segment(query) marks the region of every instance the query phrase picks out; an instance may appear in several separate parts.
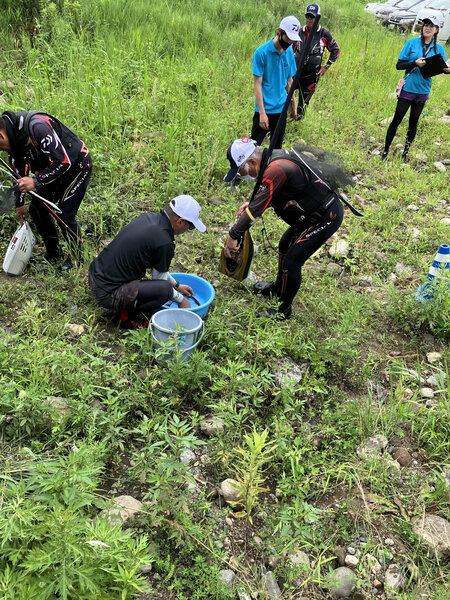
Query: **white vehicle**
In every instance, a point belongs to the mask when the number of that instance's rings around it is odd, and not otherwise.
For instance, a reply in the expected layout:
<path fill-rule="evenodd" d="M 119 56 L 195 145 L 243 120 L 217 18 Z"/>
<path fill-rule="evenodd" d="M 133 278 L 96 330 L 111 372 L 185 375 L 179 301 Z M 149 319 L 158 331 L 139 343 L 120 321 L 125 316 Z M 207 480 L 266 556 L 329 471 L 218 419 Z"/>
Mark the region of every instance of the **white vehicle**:
<path fill-rule="evenodd" d="M 389 22 L 389 27 L 393 29 L 393 28 L 397 27 L 401 31 L 405 32 L 409 30 L 413 27 L 416 17 L 418 13 L 422 8 L 426 7 L 428 3 L 433 0 L 422 0 L 416 4 L 412 7 L 408 9 L 404 8 L 395 11 L 390 15 Z"/>
<path fill-rule="evenodd" d="M 401 0 L 390 6 L 383 5 L 378 9 L 376 10 L 375 15 L 377 22 L 387 25 L 391 14 L 398 10 L 407 10 L 412 9 L 415 5 L 420 3 L 423 0 Z"/>
<path fill-rule="evenodd" d="M 433 14 L 439 18 L 440 22 L 440 27 L 437 38 L 439 42 L 446 43 L 450 38 L 450 0 L 430 0 L 425 8 L 422 8 L 418 13 L 412 30 L 413 34 L 420 35 L 423 19 Z"/>
<path fill-rule="evenodd" d="M 375 14 L 376 10 L 377 10 L 383 6 L 390 6 L 398 2 L 400 0 L 387 0 L 387 1 L 383 3 L 379 2 L 373 2 L 366 4 L 364 10 L 370 13 L 371 13 Z"/>

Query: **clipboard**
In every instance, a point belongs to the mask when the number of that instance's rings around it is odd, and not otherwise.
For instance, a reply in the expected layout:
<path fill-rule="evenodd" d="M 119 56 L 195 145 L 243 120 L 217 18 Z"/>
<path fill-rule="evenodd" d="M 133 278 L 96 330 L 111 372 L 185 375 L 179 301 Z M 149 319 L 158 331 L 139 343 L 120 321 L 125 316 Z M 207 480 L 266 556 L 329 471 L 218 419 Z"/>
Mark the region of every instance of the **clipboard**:
<path fill-rule="evenodd" d="M 448 66 L 441 54 L 436 54 L 432 56 L 425 58 L 426 64 L 421 68 L 419 70 L 421 74 L 424 78 L 427 78 L 443 73 L 443 69 L 448 67 Z"/>

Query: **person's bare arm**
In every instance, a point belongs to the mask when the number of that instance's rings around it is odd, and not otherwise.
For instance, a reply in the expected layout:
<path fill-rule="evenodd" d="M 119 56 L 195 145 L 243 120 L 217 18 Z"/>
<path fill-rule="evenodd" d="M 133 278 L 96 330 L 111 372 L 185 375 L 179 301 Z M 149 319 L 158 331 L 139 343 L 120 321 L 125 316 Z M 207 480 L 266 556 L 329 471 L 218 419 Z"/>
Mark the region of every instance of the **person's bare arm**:
<path fill-rule="evenodd" d="M 258 108 L 259 114 L 259 123 L 261 128 L 267 130 L 269 129 L 269 123 L 267 115 L 265 111 L 262 90 L 262 77 L 254 75 L 254 91 L 256 102 Z"/>

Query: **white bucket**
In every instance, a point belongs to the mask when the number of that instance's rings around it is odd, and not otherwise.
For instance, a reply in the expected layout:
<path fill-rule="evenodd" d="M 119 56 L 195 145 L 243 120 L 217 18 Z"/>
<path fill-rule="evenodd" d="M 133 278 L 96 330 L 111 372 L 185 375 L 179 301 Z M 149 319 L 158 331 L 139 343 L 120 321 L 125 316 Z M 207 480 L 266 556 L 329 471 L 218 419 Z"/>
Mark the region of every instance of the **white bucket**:
<path fill-rule="evenodd" d="M 197 314 L 190 311 L 177 308 L 178 309 L 171 309 L 163 310 L 153 314 L 150 324 L 153 339 L 158 343 L 162 345 L 167 345 L 167 350 L 162 357 L 158 359 L 158 362 L 165 363 L 179 350 L 179 360 L 182 362 L 189 360 L 191 354 L 203 336 L 204 328 L 203 320 Z"/>
<path fill-rule="evenodd" d="M 3 270 L 7 273 L 13 275 L 21 275 L 29 261 L 35 242 L 35 238 L 28 223 L 25 221 L 15 232 L 9 244 L 3 263 Z"/>

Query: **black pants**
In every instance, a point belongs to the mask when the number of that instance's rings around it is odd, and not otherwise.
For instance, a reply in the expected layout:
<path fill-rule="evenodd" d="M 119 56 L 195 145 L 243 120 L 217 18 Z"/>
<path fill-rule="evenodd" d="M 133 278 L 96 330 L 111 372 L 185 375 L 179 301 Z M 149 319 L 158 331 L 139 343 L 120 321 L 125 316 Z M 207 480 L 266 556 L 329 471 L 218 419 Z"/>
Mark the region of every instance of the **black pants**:
<path fill-rule="evenodd" d="M 388 151 L 396 133 L 397 129 L 409 108 L 410 108 L 409 122 L 405 146 L 404 150 L 404 154 L 407 154 L 410 146 L 416 135 L 418 121 L 424 107 L 425 102 L 420 102 L 399 98 L 392 122 L 391 122 L 387 131 L 384 151 Z"/>
<path fill-rule="evenodd" d="M 91 292 L 94 299 L 100 306 L 118 313 L 122 310 L 128 310 L 130 317 L 142 313 L 149 314 L 173 298 L 173 286 L 169 281 L 163 280 L 134 280 L 124 284 L 112 292 L 108 292 L 102 289 L 89 271 L 88 279 Z"/>
<path fill-rule="evenodd" d="M 307 72 L 300 76 L 297 88 L 299 90 L 299 94 L 297 106 L 297 116 L 302 119 L 306 111 L 306 107 L 309 103 L 313 94 L 314 94 L 318 80 L 318 71 L 313 71 L 311 72 Z"/>
<path fill-rule="evenodd" d="M 302 281 L 301 270 L 307 259 L 322 246 L 329 237 L 338 230 L 343 220 L 343 208 L 341 202 L 336 198 L 333 203 L 328 209 L 325 217 L 321 220 L 304 229 L 290 226 L 279 241 L 279 264 L 276 285 L 276 290 L 279 295 L 281 303 L 279 310 L 284 311 L 290 307 Z"/>
<path fill-rule="evenodd" d="M 38 191 L 39 195 L 57 204 L 61 211 L 58 215 L 62 221 L 81 239 L 81 231 L 76 219 L 77 211 L 84 196 L 92 173 L 92 162 L 89 154 L 85 156 L 66 173 L 54 182 L 44 186 Z M 48 211 L 38 199 L 33 198 L 29 207 L 29 213 L 45 245 L 47 254 L 55 256 L 60 253 L 58 234 L 54 219 Z M 69 246 L 69 252 L 75 259 L 79 259 L 81 255 L 81 246 L 74 236 L 64 227 L 58 223 Z"/>
<path fill-rule="evenodd" d="M 270 136 L 272 137 L 281 114 L 282 113 L 270 114 L 267 115 L 269 123 L 269 130 L 266 130 L 260 127 L 259 123 L 260 113 L 256 111 L 254 114 L 251 135 L 251 139 L 255 140 L 258 145 L 261 145 L 266 135 L 266 134 L 270 132 Z M 284 137 L 286 125 L 286 119 L 285 119 L 278 136 L 274 148 L 277 149 L 281 149 Z"/>

